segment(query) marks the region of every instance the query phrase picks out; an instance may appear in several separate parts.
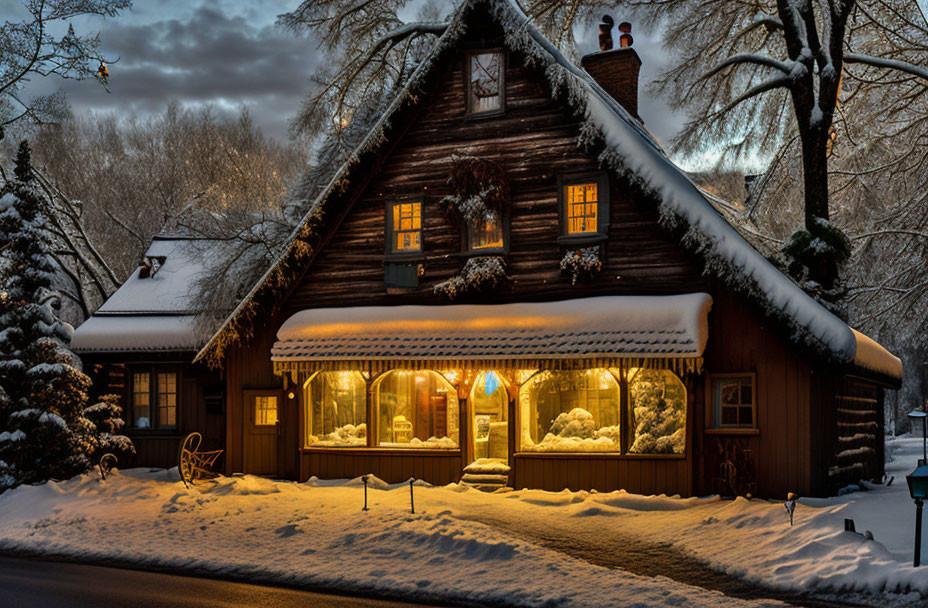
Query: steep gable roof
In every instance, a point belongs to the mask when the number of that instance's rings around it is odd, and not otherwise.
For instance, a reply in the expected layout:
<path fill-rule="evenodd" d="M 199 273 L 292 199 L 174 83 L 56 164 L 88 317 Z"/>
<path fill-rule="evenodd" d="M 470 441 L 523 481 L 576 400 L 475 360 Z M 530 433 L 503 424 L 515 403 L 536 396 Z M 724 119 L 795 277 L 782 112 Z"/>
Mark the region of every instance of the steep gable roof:
<path fill-rule="evenodd" d="M 503 30 L 505 46 L 524 55 L 527 66 L 542 70 L 554 95 L 565 100 L 570 108 L 584 119 L 578 143 L 591 149 L 602 149 L 598 159 L 606 167 L 634 183 L 657 204 L 663 226 L 683 233 L 683 245 L 706 261 L 706 272 L 722 279 L 727 286 L 745 295 L 767 315 L 789 330 L 791 341 L 832 363 L 854 365 L 894 379 L 901 378 L 901 362 L 876 343 L 880 357 L 874 357 L 870 344 L 866 350 L 871 356 L 857 358 L 860 335 L 808 295 L 747 242 L 707 200 L 697 186 L 669 158 L 644 127 L 594 81 L 591 76 L 571 62 L 535 28 L 530 19 L 510 0 L 463 0 L 427 58 L 417 68 L 407 84 L 312 205 L 291 238 L 290 245 L 261 278 L 196 358 L 221 358 L 225 346 L 236 341 L 247 329 L 258 308 L 256 301 L 263 294 L 286 287 L 300 261 L 308 261 L 313 251 L 308 244 L 327 209 L 344 190 L 363 160 L 381 151 L 387 141 L 386 133 L 400 111 L 418 103 L 418 94 L 426 92 L 431 78 L 445 53 L 454 49 L 467 33 L 469 15 L 477 7 L 484 6 Z"/>

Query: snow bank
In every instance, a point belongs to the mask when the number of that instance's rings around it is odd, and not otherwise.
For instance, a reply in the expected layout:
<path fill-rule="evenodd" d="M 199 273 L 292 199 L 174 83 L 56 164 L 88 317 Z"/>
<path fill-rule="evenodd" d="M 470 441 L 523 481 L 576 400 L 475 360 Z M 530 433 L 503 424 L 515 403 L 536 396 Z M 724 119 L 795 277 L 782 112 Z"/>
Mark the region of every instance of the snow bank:
<path fill-rule="evenodd" d="M 114 560 L 146 567 L 190 569 L 283 584 L 402 597 L 421 601 L 510 606 L 610 606 L 722 608 L 783 605 L 776 602 L 747 602 L 663 579 L 642 577 L 593 565 L 500 533 L 486 524 L 458 519 L 458 501 L 494 508 L 518 503 L 472 490 L 419 487 L 416 491 L 416 514 L 410 514 L 408 484 L 387 485 L 372 477 L 373 491 L 368 491 L 369 511 L 362 511 L 360 479 L 298 484 L 247 476 L 224 478 L 186 490 L 173 471 L 135 470 L 114 473 L 102 483 L 93 474 L 37 486 L 24 486 L 0 495 L 0 549 L 44 552 L 88 560 Z"/>

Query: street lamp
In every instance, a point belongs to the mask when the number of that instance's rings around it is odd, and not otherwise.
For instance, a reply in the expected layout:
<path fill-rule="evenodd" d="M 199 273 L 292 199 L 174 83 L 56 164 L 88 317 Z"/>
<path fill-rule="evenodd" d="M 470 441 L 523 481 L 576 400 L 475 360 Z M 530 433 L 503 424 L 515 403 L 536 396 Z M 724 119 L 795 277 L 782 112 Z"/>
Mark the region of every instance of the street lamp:
<path fill-rule="evenodd" d="M 914 567 L 920 566 L 922 527 L 922 514 L 924 501 L 928 496 L 928 465 L 920 464 L 911 474 L 906 477 L 911 496 L 915 502 L 916 508 L 916 525 L 915 536 Z"/>
<path fill-rule="evenodd" d="M 913 423 L 913 425 L 916 420 L 921 419 L 923 428 L 923 458 L 918 461 L 918 465 L 920 466 L 928 464 L 928 413 L 917 409 L 909 413 L 908 416 Z"/>

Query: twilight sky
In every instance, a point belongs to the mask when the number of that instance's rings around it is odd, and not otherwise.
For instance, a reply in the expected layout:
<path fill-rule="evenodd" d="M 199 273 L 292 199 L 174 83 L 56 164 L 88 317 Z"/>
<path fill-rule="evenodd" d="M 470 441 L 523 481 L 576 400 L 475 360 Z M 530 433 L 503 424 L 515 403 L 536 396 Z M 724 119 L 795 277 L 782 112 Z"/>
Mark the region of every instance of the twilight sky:
<path fill-rule="evenodd" d="M 236 113 L 243 103 L 249 106 L 255 123 L 268 135 L 283 140 L 288 137 L 288 123 L 309 87 L 308 79 L 319 58 L 314 40 L 284 32 L 273 26 L 277 15 L 297 7 L 299 0 L 135 0 L 133 9 L 113 20 L 89 19 L 75 20 L 75 26 L 82 35 L 99 31 L 105 56 L 120 57 L 118 62 L 110 66 L 110 94 L 94 81 L 65 81 L 55 78 L 36 80 L 30 89 L 34 92 L 65 88 L 74 112 L 96 111 L 143 115 L 161 112 L 172 99 L 191 106 L 211 103 L 220 111 Z M 673 115 L 661 100 L 649 99 L 643 89 L 639 110 L 651 130 L 666 142 L 681 125 L 681 118 Z M 635 29 L 635 46 L 643 61 L 641 88 L 663 63 L 664 52 L 654 40 Z M 21 0 L 0 0 L 0 21 L 22 19 Z M 583 51 L 593 51 L 597 46 L 594 30 L 581 42 Z M 414 17 L 415 9 L 411 8 L 409 18 Z"/>

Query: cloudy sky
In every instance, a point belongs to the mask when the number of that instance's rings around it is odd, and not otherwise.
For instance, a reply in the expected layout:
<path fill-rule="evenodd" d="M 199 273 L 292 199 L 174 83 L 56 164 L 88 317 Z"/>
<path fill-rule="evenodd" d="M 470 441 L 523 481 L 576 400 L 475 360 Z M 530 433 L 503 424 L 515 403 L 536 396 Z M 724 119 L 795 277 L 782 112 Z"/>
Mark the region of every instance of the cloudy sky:
<path fill-rule="evenodd" d="M 273 25 L 277 15 L 295 8 L 300 0 L 136 0 L 133 9 L 113 20 L 87 19 L 74 22 L 80 33 L 100 32 L 104 55 L 119 58 L 110 68 L 109 94 L 95 81 L 64 81 L 52 78 L 34 82 L 32 92 L 64 88 L 75 112 L 96 111 L 143 115 L 162 111 L 171 99 L 190 106 L 210 103 L 220 111 L 237 112 L 242 103 L 248 105 L 256 122 L 267 135 L 286 140 L 289 122 L 308 88 L 308 79 L 320 58 L 314 41 L 279 30 Z M 644 91 L 640 111 L 649 127 L 666 142 L 682 123 L 660 100 L 648 99 Z M 635 46 L 643 60 L 642 85 L 661 67 L 663 53 L 656 41 L 635 30 Z M 22 19 L 22 0 L 0 0 L 0 21 Z M 595 31 L 582 41 L 583 51 L 596 49 Z"/>

